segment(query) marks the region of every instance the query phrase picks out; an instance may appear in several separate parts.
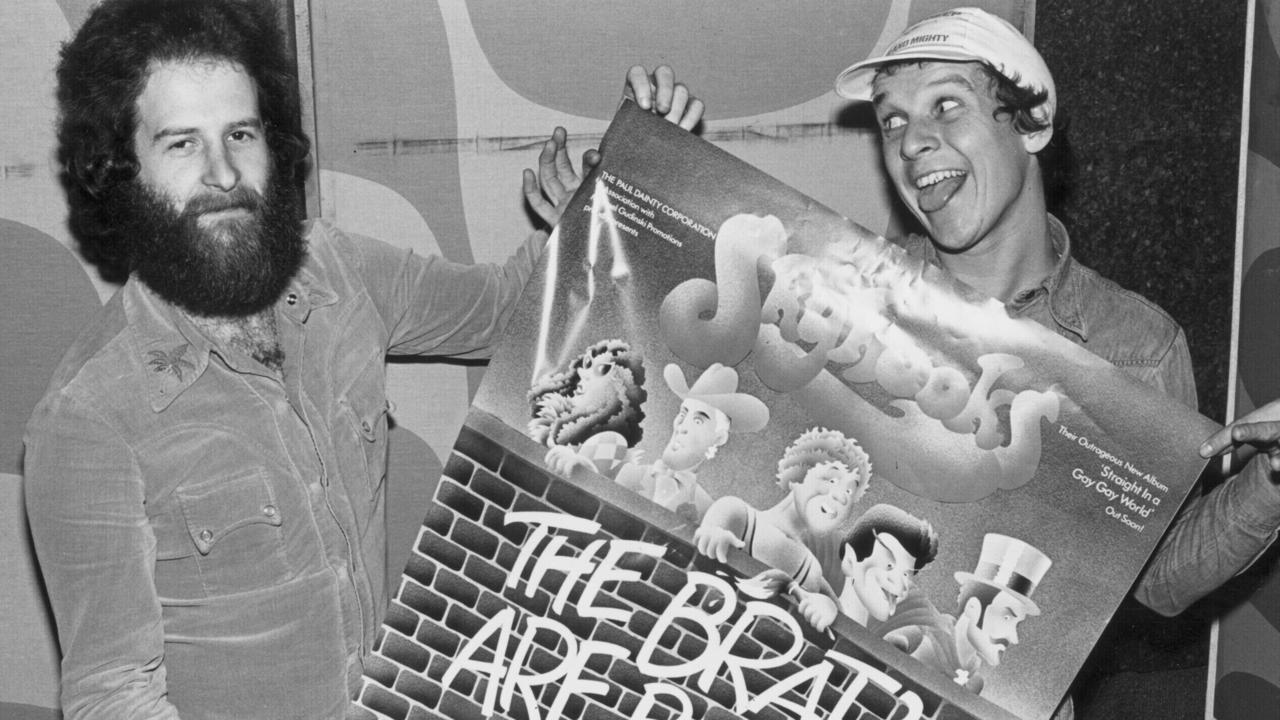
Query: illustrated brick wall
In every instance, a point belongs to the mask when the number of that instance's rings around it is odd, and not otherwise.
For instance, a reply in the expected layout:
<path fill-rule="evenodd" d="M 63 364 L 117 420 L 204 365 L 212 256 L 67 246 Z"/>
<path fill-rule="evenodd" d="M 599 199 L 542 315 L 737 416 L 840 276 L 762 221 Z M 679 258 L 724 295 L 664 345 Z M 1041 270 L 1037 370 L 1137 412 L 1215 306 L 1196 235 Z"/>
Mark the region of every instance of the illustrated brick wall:
<path fill-rule="evenodd" d="M 485 413 L 473 410 L 449 459 L 379 637 L 355 711 L 366 718 L 480 720 L 489 678 L 464 669 L 444 688 L 442 679 L 465 645 L 492 618 L 510 607 L 516 610 L 515 631 L 506 650 L 509 662 L 530 615 L 551 618 L 564 626 L 579 640 L 608 641 L 628 650 L 628 657 L 591 656 L 581 677 L 606 683 L 607 693 L 595 696 L 572 695 L 561 716 L 575 720 L 622 720 L 632 717 L 651 679 L 634 663 L 641 646 L 691 571 L 725 574 L 729 568 L 698 554 L 691 543 L 692 531 L 679 518 L 598 476 L 571 482 L 549 473 L 539 461 L 543 448 Z M 506 583 L 529 532 L 527 524 L 504 522 L 508 511 L 551 511 L 596 521 L 602 529 L 592 537 L 569 532 L 568 546 L 580 549 L 593 539 L 638 540 L 667 548 L 661 559 L 629 553 L 618 566 L 639 572 L 640 582 L 609 582 L 593 605 L 620 608 L 631 613 L 625 623 L 579 616 L 572 604 L 583 588 L 576 587 L 561 612 L 550 607 L 565 575 L 550 571 L 531 598 L 526 596 L 528 565 L 515 588 Z M 912 713 L 899 699 L 910 692 L 919 697 L 925 718 L 1006 717 L 941 678 L 923 683 L 889 666 L 887 658 L 914 663 L 842 616 L 829 634 L 817 634 L 804 624 L 803 647 L 790 663 L 765 670 L 742 669 L 749 696 L 756 696 L 801 670 L 821 663 L 829 649 L 845 654 L 903 683 L 896 696 L 868 681 L 844 716 L 850 720 L 901 720 Z M 706 692 L 697 689 L 697 674 L 671 680 L 690 697 L 693 718 L 736 718 L 733 686 L 723 667 Z M 754 658 L 783 655 L 793 646 L 794 633 L 772 618 L 760 617 L 731 649 L 735 657 Z M 708 644 L 704 631 L 679 619 L 662 632 L 653 662 L 670 665 L 699 658 Z M 546 631 L 536 634 L 526 666 L 536 673 L 559 667 L 566 654 L 565 641 Z M 860 674 L 836 662 L 820 698 L 818 716 L 827 718 Z M 664 720 L 680 717 L 676 699 L 660 694 L 647 717 Z M 545 719 L 562 683 L 545 685 L 537 695 L 537 716 Z M 765 567 L 742 553 L 730 560 L 738 578 L 752 575 Z M 711 611 L 724 600 L 717 591 L 701 587 L 690 602 Z M 531 718 L 517 692 L 506 712 L 496 709 L 492 717 Z M 765 707 L 748 717 L 777 720 L 793 716 L 775 707 Z M 742 602 L 721 628 L 721 638 L 744 611 Z M 495 644 L 492 635 L 476 659 L 493 659 Z M 784 697 L 802 705 L 806 699 L 794 689 Z"/>

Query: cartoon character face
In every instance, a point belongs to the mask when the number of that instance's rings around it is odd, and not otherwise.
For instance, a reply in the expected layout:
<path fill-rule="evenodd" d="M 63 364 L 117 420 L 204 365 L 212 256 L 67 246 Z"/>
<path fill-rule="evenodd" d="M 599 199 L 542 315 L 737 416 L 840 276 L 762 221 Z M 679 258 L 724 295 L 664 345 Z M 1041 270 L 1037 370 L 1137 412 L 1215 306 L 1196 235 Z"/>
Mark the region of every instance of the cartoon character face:
<path fill-rule="evenodd" d="M 721 411 L 697 399 L 687 397 L 682 403 L 679 412 L 673 422 L 672 434 L 662 454 L 662 460 L 669 467 L 676 470 L 687 470 L 693 468 L 714 454 L 714 449 L 727 440 L 728 419 Z"/>
<path fill-rule="evenodd" d="M 989 238 L 991 243 L 1014 242 L 1033 229 L 1043 232 L 1043 207 L 1032 201 L 1039 191 L 1039 175 L 1030 172 L 1032 155 L 1048 143 L 1051 130 L 1023 135 L 1015 130 L 1008 113 L 996 113 L 997 103 L 991 81 L 977 63 L 929 62 L 903 65 L 877 76 L 873 89 L 875 113 L 881 129 L 881 149 L 885 167 L 900 197 L 938 245 L 952 252 L 966 252 Z"/>
<path fill-rule="evenodd" d="M 1019 640 L 1017 629 L 1020 622 L 1027 616 L 1024 604 L 1014 596 L 1006 592 L 1000 592 L 989 604 L 980 624 L 976 620 L 976 613 L 970 615 L 971 622 L 966 625 L 965 638 L 988 666 L 996 666 L 1000 664 L 1002 654 L 1009 646 L 1018 644 Z M 967 601 L 965 610 L 966 614 L 970 614 L 970 606 L 980 611 L 980 602 L 974 597 Z"/>
<path fill-rule="evenodd" d="M 856 470 L 851 470 L 841 461 L 828 461 L 816 465 L 808 470 L 802 481 L 792 484 L 793 499 L 797 511 L 804 521 L 809 531 L 818 534 L 835 531 L 846 522 L 853 506 L 861 496 L 865 488 Z"/>
<path fill-rule="evenodd" d="M 603 353 L 592 357 L 586 365 L 577 369 L 578 379 L 575 392 L 570 401 L 575 413 L 586 413 L 605 406 L 616 400 L 620 393 L 621 381 L 617 374 L 623 367 L 614 363 L 614 356 L 610 353 Z"/>
<path fill-rule="evenodd" d="M 867 610 L 870 617 L 883 622 L 895 612 L 898 604 L 910 588 L 914 579 L 916 559 L 893 534 L 880 532 L 875 534 L 875 542 L 869 555 L 861 560 L 857 560 L 852 549 L 846 545 L 842 562 L 842 571 L 851 581 L 854 594 Z"/>

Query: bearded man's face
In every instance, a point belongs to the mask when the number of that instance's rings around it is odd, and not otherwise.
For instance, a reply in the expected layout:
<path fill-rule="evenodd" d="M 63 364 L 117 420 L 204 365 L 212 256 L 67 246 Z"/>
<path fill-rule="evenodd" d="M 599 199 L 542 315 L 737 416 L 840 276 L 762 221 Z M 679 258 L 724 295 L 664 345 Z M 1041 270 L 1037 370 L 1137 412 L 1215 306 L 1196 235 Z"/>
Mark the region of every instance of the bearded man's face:
<path fill-rule="evenodd" d="M 133 273 L 158 296 L 194 314 L 206 316 L 238 317 L 256 313 L 274 304 L 304 260 L 305 248 L 296 214 L 296 201 L 290 193 L 269 177 L 265 196 L 250 188 L 238 188 L 227 194 L 195 197 L 181 210 L 175 209 L 168 199 L 136 180 L 131 185 L 122 220 L 132 240 Z M 209 215 L 235 210 L 235 217 L 203 222 Z"/>
<path fill-rule="evenodd" d="M 192 313 L 209 316 L 243 316 L 268 308 L 279 296 L 301 264 L 305 251 L 298 220 L 297 204 L 291 192 L 274 180 L 266 133 L 259 116 L 256 86 L 240 66 L 226 61 L 194 60 L 159 63 L 153 67 L 138 101 L 134 144 L 140 167 L 139 175 L 123 193 L 120 222 L 132 245 L 132 272 L 158 295 Z"/>

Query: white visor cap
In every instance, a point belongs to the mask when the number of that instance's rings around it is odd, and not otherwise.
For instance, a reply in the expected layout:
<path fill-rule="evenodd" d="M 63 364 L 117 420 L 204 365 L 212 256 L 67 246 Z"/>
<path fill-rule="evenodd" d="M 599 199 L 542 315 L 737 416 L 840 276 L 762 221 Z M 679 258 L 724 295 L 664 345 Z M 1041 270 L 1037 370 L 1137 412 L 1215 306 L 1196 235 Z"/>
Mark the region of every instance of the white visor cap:
<path fill-rule="evenodd" d="M 946 11 L 923 20 L 907 29 L 882 55 L 861 61 L 844 70 L 836 79 L 835 88 L 838 94 L 849 99 L 871 101 L 873 80 L 878 69 L 884 64 L 906 60 L 961 62 L 985 62 L 1003 76 L 1019 86 L 1036 92 L 1047 91 L 1047 100 L 1032 111 L 1036 119 L 1051 124 L 1056 108 L 1056 92 L 1052 76 L 1038 51 L 1012 24 L 979 8 L 965 7 Z"/>

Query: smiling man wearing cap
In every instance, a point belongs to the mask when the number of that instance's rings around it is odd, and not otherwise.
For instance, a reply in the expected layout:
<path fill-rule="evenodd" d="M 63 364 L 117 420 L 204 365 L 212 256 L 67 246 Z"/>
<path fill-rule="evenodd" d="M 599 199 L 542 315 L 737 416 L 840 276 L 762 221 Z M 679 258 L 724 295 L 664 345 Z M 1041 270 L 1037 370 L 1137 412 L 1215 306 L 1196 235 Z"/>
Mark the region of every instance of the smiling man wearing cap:
<path fill-rule="evenodd" d="M 884 54 L 854 64 L 838 76 L 835 89 L 843 96 L 872 103 L 881 134 L 884 167 L 899 196 L 929 236 L 910 236 L 903 241 L 909 252 L 938 264 L 970 285 L 1006 303 L 1011 314 L 1036 320 L 1193 408 L 1197 402 L 1187 342 L 1181 328 L 1156 305 L 1102 277 L 1073 259 L 1066 230 L 1047 210 L 1045 185 L 1046 157 L 1057 149 L 1054 143 L 1057 96 L 1052 76 L 1037 50 L 1008 22 L 976 8 L 958 8 L 930 17 L 909 28 Z"/>
<path fill-rule="evenodd" d="M 1009 23 L 975 8 L 956 8 L 912 25 L 882 54 L 854 64 L 838 76 L 835 89 L 842 96 L 871 103 L 880 129 L 883 165 L 898 194 L 928 235 L 901 240 L 909 253 L 937 264 L 968 284 L 1003 301 L 1011 315 L 1033 319 L 1192 408 L 1197 401 L 1186 339 L 1180 327 L 1154 304 L 1104 278 L 1074 260 L 1065 228 L 1047 209 L 1045 185 L 1061 127 L 1054 81 L 1037 50 Z M 1280 517 L 1280 460 L 1271 471 L 1261 458 L 1239 477 L 1187 502 L 1135 587 L 1134 598 L 1163 615 L 1176 615 L 1243 569 L 1274 540 Z M 1251 441 L 1279 457 L 1280 402 L 1212 436 L 1200 452 L 1206 457 Z M 1058 717 L 1071 716 L 1069 702 Z"/>

